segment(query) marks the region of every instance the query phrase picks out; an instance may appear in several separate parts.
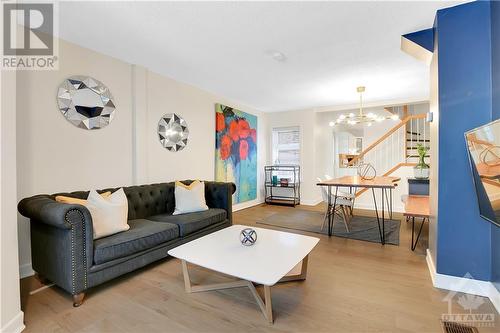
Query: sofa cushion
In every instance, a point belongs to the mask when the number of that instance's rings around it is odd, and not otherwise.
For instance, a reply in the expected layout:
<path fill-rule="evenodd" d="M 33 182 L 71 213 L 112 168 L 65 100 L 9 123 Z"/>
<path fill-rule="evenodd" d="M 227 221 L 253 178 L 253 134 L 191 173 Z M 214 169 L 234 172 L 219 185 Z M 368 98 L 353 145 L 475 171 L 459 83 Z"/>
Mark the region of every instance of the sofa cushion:
<path fill-rule="evenodd" d="M 156 246 L 160 244 L 174 239 L 179 237 L 179 231 L 177 225 L 169 223 L 164 223 L 141 219 L 129 220 L 130 229 L 110 236 L 98 239 L 94 241 L 94 263 L 99 264 L 130 255 Z"/>
<path fill-rule="evenodd" d="M 223 221 L 227 218 L 227 214 L 226 210 L 222 209 L 211 208 L 205 211 L 189 213 L 180 215 L 164 214 L 157 215 L 147 218 L 153 221 L 165 222 L 178 225 L 179 229 L 179 233 L 181 237 L 183 237 L 209 226 Z"/>

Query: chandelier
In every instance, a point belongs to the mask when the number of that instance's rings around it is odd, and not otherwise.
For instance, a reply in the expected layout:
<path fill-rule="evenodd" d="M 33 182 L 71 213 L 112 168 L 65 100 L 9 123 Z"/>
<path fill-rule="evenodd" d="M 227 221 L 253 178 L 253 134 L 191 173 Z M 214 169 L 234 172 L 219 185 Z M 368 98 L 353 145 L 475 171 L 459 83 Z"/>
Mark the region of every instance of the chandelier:
<path fill-rule="evenodd" d="M 360 95 L 360 103 L 359 112 L 357 115 L 353 113 L 345 114 L 340 115 L 335 122 L 331 121 L 328 125 L 333 126 L 336 124 L 345 124 L 352 125 L 361 124 L 365 124 L 370 127 L 374 122 L 381 122 L 388 119 L 397 120 L 399 119 L 399 115 L 395 114 L 391 116 L 383 116 L 375 114 L 371 112 L 366 114 L 363 111 L 363 100 L 362 96 L 365 91 L 365 86 L 361 86 L 357 87 L 357 91 Z"/>

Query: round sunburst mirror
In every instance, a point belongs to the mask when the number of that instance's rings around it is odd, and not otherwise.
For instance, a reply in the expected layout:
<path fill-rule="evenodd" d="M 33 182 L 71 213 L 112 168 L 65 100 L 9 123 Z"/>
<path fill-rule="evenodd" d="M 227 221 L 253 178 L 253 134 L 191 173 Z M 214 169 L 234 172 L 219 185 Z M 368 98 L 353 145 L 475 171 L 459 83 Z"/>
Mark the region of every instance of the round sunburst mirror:
<path fill-rule="evenodd" d="M 158 124 L 158 133 L 160 142 L 162 146 L 170 151 L 175 152 L 184 149 L 188 141 L 189 131 L 187 123 L 184 119 L 175 113 L 167 114 L 162 116 Z"/>

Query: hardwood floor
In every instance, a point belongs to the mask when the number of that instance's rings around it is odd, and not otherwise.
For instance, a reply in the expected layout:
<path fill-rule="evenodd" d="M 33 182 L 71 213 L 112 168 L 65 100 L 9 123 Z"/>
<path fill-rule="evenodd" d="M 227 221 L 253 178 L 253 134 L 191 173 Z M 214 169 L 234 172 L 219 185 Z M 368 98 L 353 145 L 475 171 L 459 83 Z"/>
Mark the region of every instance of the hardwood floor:
<path fill-rule="evenodd" d="M 268 324 L 248 288 L 189 294 L 185 292 L 180 260 L 169 258 L 90 290 L 82 306 L 73 309 L 71 296 L 56 287 L 49 288 L 28 297 L 29 291 L 40 287 L 38 281 L 32 277 L 21 280 L 22 304 L 27 332 L 255 332 L 441 332 L 439 318 L 448 311 L 448 304 L 442 301 L 448 292 L 433 288 L 425 260 L 425 254 L 427 229 L 422 230 L 422 238 L 414 253 L 410 250 L 411 226 L 402 221 L 400 246 L 392 246 L 314 234 L 322 240 L 309 256 L 307 281 L 283 283 L 272 288 L 274 325 Z M 262 205 L 233 213 L 235 224 L 255 225 L 257 221 L 273 214 L 284 214 L 293 219 L 297 209 L 323 210 L 323 206 L 310 207 L 302 206 L 295 208 Z M 190 278 L 197 283 L 215 283 L 229 280 L 216 274 L 190 265 Z M 478 309 L 483 313 L 497 313 L 487 298 L 481 298 L 485 303 Z M 496 328 L 480 328 L 480 332 L 498 332 L 500 321 L 496 314 Z M 457 303 L 458 295 L 453 298 L 452 310 L 457 313 L 465 313 Z M 263 295 L 262 287 L 256 288 Z"/>

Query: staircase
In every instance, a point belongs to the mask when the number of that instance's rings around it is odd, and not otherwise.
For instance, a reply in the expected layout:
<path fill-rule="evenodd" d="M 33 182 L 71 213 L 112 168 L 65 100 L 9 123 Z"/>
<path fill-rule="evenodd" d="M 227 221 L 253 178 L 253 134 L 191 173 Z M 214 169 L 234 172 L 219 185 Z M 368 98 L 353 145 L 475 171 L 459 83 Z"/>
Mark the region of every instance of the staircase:
<path fill-rule="evenodd" d="M 429 124 L 425 120 L 425 115 L 422 115 L 422 118 L 413 118 L 409 120 L 406 124 L 406 162 L 413 163 L 418 163 L 419 159 L 417 148 L 419 144 L 427 148 L 428 150 L 426 156 L 426 162 L 429 158 L 430 141 L 429 136 Z"/>
<path fill-rule="evenodd" d="M 374 166 L 378 176 L 389 176 L 401 167 L 417 165 L 419 158 L 416 147 L 420 144 L 426 147 L 430 147 L 429 124 L 425 121 L 426 114 L 412 114 L 408 112 L 408 107 L 404 106 L 400 108 L 386 108 L 387 111 L 400 116 L 401 121 L 383 135 L 360 153 L 356 158 L 352 159 L 349 165 L 355 166 L 361 163 L 369 163 Z M 361 190 L 356 193 L 357 197 L 362 194 L 365 190 Z M 426 162 L 429 163 L 429 150 L 426 156 Z"/>

